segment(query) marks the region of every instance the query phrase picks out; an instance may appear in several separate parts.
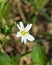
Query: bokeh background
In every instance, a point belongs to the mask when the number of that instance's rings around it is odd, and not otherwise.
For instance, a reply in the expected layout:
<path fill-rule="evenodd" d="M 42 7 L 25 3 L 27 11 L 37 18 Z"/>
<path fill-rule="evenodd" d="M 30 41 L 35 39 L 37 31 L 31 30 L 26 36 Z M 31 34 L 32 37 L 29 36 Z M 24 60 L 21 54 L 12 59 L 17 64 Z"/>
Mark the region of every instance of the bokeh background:
<path fill-rule="evenodd" d="M 21 20 L 24 24 L 25 27 L 28 23 L 32 23 L 33 25 L 30 31 L 30 32 L 35 38 L 35 40 L 40 40 L 40 45 L 45 48 L 45 50 L 48 60 L 52 58 L 52 0 L 42 0 L 42 3 L 41 0 L 39 0 L 39 5 L 37 1 L 38 0 L 34 0 L 34 2 L 33 4 L 33 0 L 10 0 L 10 8 L 8 9 L 9 11 L 9 24 L 13 24 L 11 23 L 16 22 L 18 24 Z M 21 43 L 20 38 L 18 38 L 17 39 L 16 34 L 12 34 L 9 36 L 7 36 L 7 39 L 10 39 L 6 42 L 8 43 L 3 47 L 2 51 L 3 50 L 4 53 L 5 51 L 8 55 L 13 56 L 11 55 L 16 56 L 17 56 L 21 54 L 25 53 L 32 50 L 34 46 L 34 44 L 36 43 L 27 41 L 27 44 L 25 44 Z M 31 60 L 31 54 L 28 55 L 21 58 L 20 59 L 18 62 L 19 62 L 19 65 L 23 65 L 31 63 L 32 58 Z M 13 33 L 17 33 L 18 29 L 19 28 L 15 27 L 13 29 Z M 2 41 L 4 37 L 4 35 L 3 34 L 0 34 L 0 39 L 1 43 Z M 36 7 L 34 4 L 34 3 L 36 3 Z M 47 2 L 44 2 L 45 1 Z"/>

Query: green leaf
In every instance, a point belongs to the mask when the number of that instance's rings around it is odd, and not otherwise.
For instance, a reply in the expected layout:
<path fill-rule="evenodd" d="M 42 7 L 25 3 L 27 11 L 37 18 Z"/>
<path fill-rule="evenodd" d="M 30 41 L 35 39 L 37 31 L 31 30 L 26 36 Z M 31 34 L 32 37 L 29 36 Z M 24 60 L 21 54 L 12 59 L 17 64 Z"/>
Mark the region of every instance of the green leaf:
<path fill-rule="evenodd" d="M 14 23 L 10 25 L 8 25 L 8 21 L 7 21 L 3 18 L 0 22 L 0 33 L 5 34 L 3 35 L 8 35 L 12 33 L 12 28 L 17 24 Z"/>
<path fill-rule="evenodd" d="M 0 1 L 0 18 L 2 15 L 2 10 L 4 7 L 4 5 L 6 1 Z"/>
<path fill-rule="evenodd" d="M 36 4 L 35 2 L 37 8 L 39 9 L 43 9 L 46 4 L 48 1 L 49 0 L 36 0 Z"/>
<path fill-rule="evenodd" d="M 32 23 L 36 23 L 37 21 L 38 20 L 36 16 L 35 15 L 32 19 Z"/>
<path fill-rule="evenodd" d="M 1 3 L 0 1 L 0 18 L 5 17 L 6 19 L 6 15 L 8 18 L 9 10 L 10 10 L 9 7 L 9 1 L 11 0 L 7 0 L 6 2 L 6 0 L 3 2 Z"/>
<path fill-rule="evenodd" d="M 26 0 L 32 3 L 34 5 L 39 9 L 43 9 L 46 4 L 47 4 L 48 0 Z"/>
<path fill-rule="evenodd" d="M 13 57 L 15 56 L 11 56 L 12 61 L 12 65 L 19 65 L 19 62 Z"/>
<path fill-rule="evenodd" d="M 32 58 L 33 64 L 38 65 L 45 65 L 46 63 L 46 57 L 44 49 L 38 44 L 36 44 L 33 49 L 32 54 Z"/>
<path fill-rule="evenodd" d="M 52 65 L 52 59 L 46 64 L 48 65 Z"/>
<path fill-rule="evenodd" d="M 11 60 L 7 54 L 0 52 L 0 65 L 11 65 Z"/>
<path fill-rule="evenodd" d="M 32 3 L 33 5 L 34 1 L 34 0 L 26 0 Z"/>

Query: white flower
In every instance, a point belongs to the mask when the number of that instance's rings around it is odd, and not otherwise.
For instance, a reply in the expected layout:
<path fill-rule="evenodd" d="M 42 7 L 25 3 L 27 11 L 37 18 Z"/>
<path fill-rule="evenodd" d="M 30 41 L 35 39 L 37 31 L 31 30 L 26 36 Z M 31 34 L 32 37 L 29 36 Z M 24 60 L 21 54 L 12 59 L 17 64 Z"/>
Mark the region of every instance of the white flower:
<path fill-rule="evenodd" d="M 20 31 L 17 32 L 16 37 L 21 37 L 21 41 L 23 44 L 23 41 L 26 45 L 27 40 L 32 41 L 34 40 L 34 37 L 30 34 L 29 33 L 30 28 L 31 30 L 32 24 L 27 24 L 27 25 L 24 29 L 24 26 L 22 22 L 21 21 L 19 26 L 17 23 L 17 26 Z"/>

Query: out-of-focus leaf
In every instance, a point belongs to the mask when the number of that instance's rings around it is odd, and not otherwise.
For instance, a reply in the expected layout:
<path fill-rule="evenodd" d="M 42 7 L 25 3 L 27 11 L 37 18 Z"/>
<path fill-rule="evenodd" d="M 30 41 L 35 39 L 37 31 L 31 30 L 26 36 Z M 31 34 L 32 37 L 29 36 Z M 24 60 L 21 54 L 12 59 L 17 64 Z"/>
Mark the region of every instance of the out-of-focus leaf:
<path fill-rule="evenodd" d="M 10 0 L 4 0 L 4 2 L 0 3 L 0 18 L 2 18 L 2 17 L 6 17 L 6 15 L 8 15 L 9 14 L 9 10 L 11 10 L 9 9 L 9 2 Z M 8 16 L 7 17 L 8 17 Z"/>
<path fill-rule="evenodd" d="M 46 4 L 47 4 L 48 0 L 26 0 L 32 3 L 34 5 L 35 3 L 35 6 L 39 9 L 43 9 Z"/>
<path fill-rule="evenodd" d="M 46 56 L 43 48 L 38 44 L 36 44 L 33 49 L 32 54 L 32 58 L 33 64 L 38 65 L 45 65 L 46 63 Z"/>
<path fill-rule="evenodd" d="M 35 22 L 36 23 L 38 19 L 37 18 L 35 15 L 32 19 L 33 24 Z"/>
<path fill-rule="evenodd" d="M 37 8 L 39 9 L 43 9 L 43 8 L 46 4 L 48 1 L 49 0 L 36 0 L 36 4 L 35 2 Z"/>
<path fill-rule="evenodd" d="M 16 27 L 16 22 L 12 23 L 14 24 L 8 25 L 8 22 L 3 18 L 0 22 L 0 33 L 5 34 L 3 35 L 8 35 L 12 33 L 12 30 L 15 25 Z"/>
<path fill-rule="evenodd" d="M 5 19 L 2 19 L 0 22 L 0 33 L 7 35 L 9 30 L 9 26 L 8 28 L 7 23 Z"/>
<path fill-rule="evenodd" d="M 2 10 L 4 7 L 4 5 L 6 1 L 4 0 L 5 1 L 1 0 L 0 3 L 0 19 L 2 16 Z"/>
<path fill-rule="evenodd" d="M 47 33 L 43 32 L 41 32 L 37 34 L 44 36 L 42 37 L 44 37 L 52 39 L 52 34 Z"/>
<path fill-rule="evenodd" d="M 32 3 L 33 5 L 34 1 L 34 0 L 26 0 Z"/>
<path fill-rule="evenodd" d="M 48 65 L 52 65 L 52 59 L 46 64 Z"/>
<path fill-rule="evenodd" d="M 31 64 L 24 64 L 27 65 L 33 65 Z"/>
<path fill-rule="evenodd" d="M 0 52 L 0 65 L 12 65 L 11 62 L 11 60 L 7 54 Z"/>
<path fill-rule="evenodd" d="M 12 61 L 12 65 L 19 65 L 19 62 L 16 61 L 16 59 L 14 59 L 14 56 L 11 57 Z"/>
<path fill-rule="evenodd" d="M 31 2 L 33 5 L 34 1 L 35 0 L 22 0 L 24 3 L 29 2 Z"/>

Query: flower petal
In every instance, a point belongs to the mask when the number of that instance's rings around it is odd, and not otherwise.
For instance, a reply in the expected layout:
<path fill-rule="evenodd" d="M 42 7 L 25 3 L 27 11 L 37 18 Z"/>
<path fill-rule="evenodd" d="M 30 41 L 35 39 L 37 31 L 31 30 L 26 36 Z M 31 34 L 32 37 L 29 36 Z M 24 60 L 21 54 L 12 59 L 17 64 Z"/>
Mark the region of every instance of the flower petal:
<path fill-rule="evenodd" d="M 22 37 L 21 40 L 22 44 L 24 40 L 24 37 Z"/>
<path fill-rule="evenodd" d="M 27 24 L 27 26 L 25 28 L 26 32 L 27 32 L 31 29 L 32 25 L 33 24 Z"/>
<path fill-rule="evenodd" d="M 17 31 L 16 37 L 21 37 L 21 35 L 20 30 L 18 33 Z"/>
<path fill-rule="evenodd" d="M 20 28 L 23 29 L 24 29 L 24 26 L 22 22 L 20 22 Z"/>
<path fill-rule="evenodd" d="M 20 30 L 20 26 L 17 24 L 18 29 Z"/>
<path fill-rule="evenodd" d="M 24 39 L 24 44 L 28 43 L 27 42 L 27 39 L 25 37 Z"/>
<path fill-rule="evenodd" d="M 27 34 L 26 38 L 30 41 L 36 40 L 35 39 L 32 35 L 28 34 Z"/>
<path fill-rule="evenodd" d="M 22 44 L 24 42 L 25 45 L 27 41 L 26 37 L 22 37 L 21 40 Z"/>

